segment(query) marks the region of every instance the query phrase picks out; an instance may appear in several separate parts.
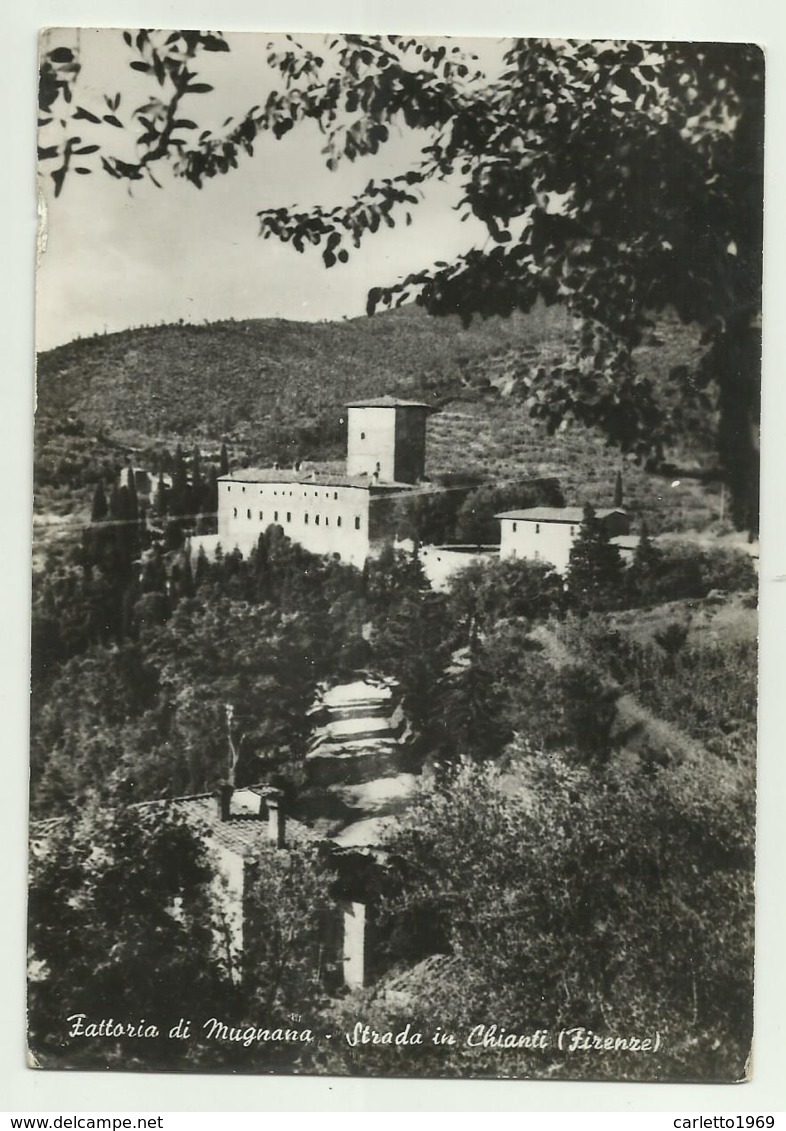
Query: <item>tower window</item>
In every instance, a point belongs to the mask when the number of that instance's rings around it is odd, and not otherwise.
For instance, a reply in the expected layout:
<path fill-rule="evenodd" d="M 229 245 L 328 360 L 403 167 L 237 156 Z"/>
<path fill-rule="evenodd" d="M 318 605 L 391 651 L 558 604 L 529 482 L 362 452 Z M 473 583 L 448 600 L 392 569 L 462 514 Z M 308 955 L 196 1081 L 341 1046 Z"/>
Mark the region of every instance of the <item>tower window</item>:
<path fill-rule="evenodd" d="M 317 515 L 315 517 L 315 525 L 319 525 L 320 521 L 320 517 L 321 516 Z"/>
<path fill-rule="evenodd" d="M 337 491 L 334 491 L 333 496 L 334 500 L 337 500 L 338 496 L 338 495 Z"/>
<path fill-rule="evenodd" d="M 361 431 L 360 435 L 360 439 L 363 440 L 365 440 L 366 436 L 365 432 Z"/>
<path fill-rule="evenodd" d="M 355 525 L 355 530 L 359 530 L 361 525 L 359 516 L 356 516 L 355 518 L 354 527 Z"/>

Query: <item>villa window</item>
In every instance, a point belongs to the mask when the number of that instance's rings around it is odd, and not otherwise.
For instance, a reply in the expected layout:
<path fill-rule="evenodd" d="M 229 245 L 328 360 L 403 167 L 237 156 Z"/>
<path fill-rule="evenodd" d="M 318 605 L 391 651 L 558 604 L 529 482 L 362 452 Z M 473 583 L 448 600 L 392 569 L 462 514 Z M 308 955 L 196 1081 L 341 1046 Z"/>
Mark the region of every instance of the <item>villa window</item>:
<path fill-rule="evenodd" d="M 247 509 L 247 519 L 251 519 L 251 508 Z"/>
<path fill-rule="evenodd" d="M 238 514 L 238 511 L 236 506 L 234 509 L 233 507 L 233 517 L 236 518 L 237 518 Z"/>
<path fill-rule="evenodd" d="M 278 522 L 279 514 L 278 510 L 274 510 L 274 522 Z"/>
<path fill-rule="evenodd" d="M 535 532 L 536 534 L 540 534 L 540 524 L 536 524 L 535 528 Z"/>
<path fill-rule="evenodd" d="M 320 523 L 320 517 L 321 516 L 317 515 L 315 517 L 315 525 L 319 525 Z"/>
<path fill-rule="evenodd" d="M 342 520 L 341 516 L 337 516 L 336 523 L 336 524 L 340 528 L 342 524 Z"/>
<path fill-rule="evenodd" d="M 304 513 L 304 524 L 308 525 L 309 521 L 309 517 L 308 513 Z"/>
<path fill-rule="evenodd" d="M 363 440 L 365 440 L 366 436 L 365 432 L 361 431 L 360 435 L 360 439 Z"/>
<path fill-rule="evenodd" d="M 336 499 L 337 501 L 338 495 L 337 491 L 333 493 L 333 497 L 335 501 Z"/>
<path fill-rule="evenodd" d="M 286 517 L 287 524 L 291 522 L 291 512 L 287 512 Z"/>
<path fill-rule="evenodd" d="M 259 511 L 259 521 L 262 522 L 263 520 L 263 511 Z"/>
<path fill-rule="evenodd" d="M 329 524 L 329 516 L 326 515 L 325 520 L 325 525 L 328 526 Z"/>
<path fill-rule="evenodd" d="M 517 532 L 517 522 L 513 522 L 512 527 L 513 534 Z"/>
<path fill-rule="evenodd" d="M 354 522 L 355 530 L 360 530 L 360 524 L 361 526 L 360 517 L 356 516 Z"/>

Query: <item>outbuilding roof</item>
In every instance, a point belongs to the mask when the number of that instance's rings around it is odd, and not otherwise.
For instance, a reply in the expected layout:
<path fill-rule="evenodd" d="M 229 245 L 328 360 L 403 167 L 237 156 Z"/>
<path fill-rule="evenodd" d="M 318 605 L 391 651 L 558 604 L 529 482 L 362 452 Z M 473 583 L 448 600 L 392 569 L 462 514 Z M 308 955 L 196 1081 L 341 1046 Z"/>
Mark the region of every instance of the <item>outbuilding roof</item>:
<path fill-rule="evenodd" d="M 229 816 L 225 821 L 220 818 L 216 798 L 210 793 L 135 803 L 133 809 L 169 809 L 180 814 L 197 833 L 218 847 L 243 858 L 252 857 L 270 841 L 265 811 L 260 812 L 267 788 L 263 786 L 236 789 L 231 798 Z M 32 822 L 30 830 L 31 842 L 41 847 L 55 830 L 74 820 L 74 815 Z M 286 823 L 286 838 L 288 847 L 318 842 L 321 838 L 306 825 L 287 816 Z"/>
<path fill-rule="evenodd" d="M 496 514 L 495 518 L 502 520 L 507 519 L 525 521 L 579 524 L 583 521 L 584 515 L 583 507 L 554 507 L 540 506 L 531 508 L 507 511 Z M 627 514 L 622 508 L 607 508 L 595 510 L 595 516 L 599 519 L 604 519 L 613 514 Z"/>
<path fill-rule="evenodd" d="M 387 394 L 380 397 L 356 400 L 345 404 L 346 408 L 365 407 L 392 408 L 402 407 L 405 408 L 420 408 L 430 411 L 436 411 L 434 407 L 425 402 L 420 402 L 398 398 Z"/>

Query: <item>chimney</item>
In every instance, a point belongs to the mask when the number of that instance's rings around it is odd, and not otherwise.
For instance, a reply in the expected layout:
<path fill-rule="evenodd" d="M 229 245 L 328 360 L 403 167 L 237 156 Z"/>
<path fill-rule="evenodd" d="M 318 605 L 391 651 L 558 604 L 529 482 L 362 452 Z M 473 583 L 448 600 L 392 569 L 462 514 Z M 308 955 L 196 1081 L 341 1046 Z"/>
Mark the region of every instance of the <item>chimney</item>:
<path fill-rule="evenodd" d="M 268 831 L 270 839 L 277 849 L 283 849 L 285 845 L 285 837 L 286 817 L 283 802 L 283 791 L 276 789 L 272 789 L 264 795 L 268 813 Z"/>
<path fill-rule="evenodd" d="M 229 820 L 230 812 L 231 800 L 234 790 L 233 786 L 227 782 L 222 782 L 218 787 L 215 795 L 217 799 L 218 813 L 219 819 L 223 822 Z"/>

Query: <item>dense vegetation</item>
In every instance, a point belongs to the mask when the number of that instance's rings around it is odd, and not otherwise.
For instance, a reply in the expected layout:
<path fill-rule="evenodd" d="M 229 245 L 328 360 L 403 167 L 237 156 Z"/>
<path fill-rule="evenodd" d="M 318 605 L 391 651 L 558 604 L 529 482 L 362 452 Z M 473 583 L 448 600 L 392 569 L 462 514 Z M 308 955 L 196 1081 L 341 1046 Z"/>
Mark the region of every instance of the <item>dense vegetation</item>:
<path fill-rule="evenodd" d="M 217 466 L 222 442 L 226 441 L 232 463 L 290 466 L 295 459 L 329 460 L 344 457 L 343 407 L 344 401 L 387 392 L 424 399 L 441 409 L 429 422 L 427 471 L 434 480 L 445 475 L 477 476 L 512 485 L 544 476 L 559 478 L 567 502 L 610 503 L 620 458 L 598 433 L 578 428 L 562 433 L 558 443 L 530 418 L 525 395 L 512 378 L 511 359 L 514 354 L 531 366 L 558 364 L 571 323 L 561 308 L 537 306 L 530 314 L 461 326 L 458 319 L 431 320 L 415 307 L 376 317 L 321 325 L 270 320 L 142 328 L 70 343 L 39 355 L 36 454 L 36 509 L 40 512 L 86 511 L 94 484 L 103 480 L 107 491 L 118 470 L 130 461 L 156 471 L 178 439 L 186 452 L 197 442 L 207 466 Z M 649 473 L 634 462 L 625 461 L 625 499 L 634 511 L 645 514 L 653 529 L 702 529 L 717 519 L 719 482 L 712 472 L 713 419 L 707 412 L 688 417 L 660 475 Z M 668 316 L 638 352 L 639 364 L 657 387 L 667 412 L 672 410 L 679 386 L 669 376 L 685 358 L 701 352 L 694 335 Z"/>
<path fill-rule="evenodd" d="M 74 561 L 53 560 L 38 578 L 34 611 L 33 806 L 37 815 L 84 814 L 51 830 L 53 849 L 33 865 L 31 910 L 35 973 L 31 1035 L 43 1060 L 76 1055 L 78 1063 L 126 1063 L 298 1070 L 725 1078 L 742 1075 L 750 1036 L 750 940 L 754 710 L 752 645 L 741 643 L 721 654 L 708 637 L 685 643 L 674 611 L 704 603 L 719 613 L 756 581 L 746 557 L 708 551 L 692 574 L 676 550 L 670 560 L 645 539 L 623 583 L 589 508 L 565 586 L 547 564 L 511 560 L 467 569 L 443 595 L 430 591 L 417 561 L 390 548 L 361 571 L 308 554 L 271 526 L 247 561 L 236 553 L 192 560 L 180 549 L 144 551 L 139 571 L 139 526 L 92 524 Z M 167 817 L 155 830 L 131 802 L 213 789 L 228 772 L 231 739 L 237 783 L 267 781 L 284 787 L 295 810 L 308 788 L 303 761 L 315 684 L 350 677 L 360 669 L 397 678 L 431 783 L 393 838 L 378 897 L 380 989 L 346 1007 L 379 1028 L 426 1022 L 465 1032 L 480 1017 L 512 1030 L 568 1024 L 662 1033 L 662 1056 L 633 1063 L 618 1055 L 597 1065 L 551 1053 L 450 1048 L 382 1054 L 345 1045 L 220 1050 L 197 1041 L 130 1049 L 122 1040 L 93 1050 L 63 1039 L 63 1000 L 107 1000 L 119 1012 L 153 1010 L 157 981 L 133 983 L 137 967 L 161 969 L 174 1018 L 196 963 L 201 999 L 248 1023 L 274 1022 L 292 1007 L 340 1038 L 350 1014 L 326 992 L 323 938 L 329 879 L 317 857 L 264 866 L 247 915 L 261 925 L 251 946 L 255 976 L 237 992 L 237 973 L 214 956 L 215 918 L 199 843 Z M 691 752 L 626 741 L 617 710 L 626 691 L 700 740 Z M 406 1008 L 385 996 L 386 970 L 405 968 L 437 951 L 460 960 L 461 977 L 412 987 Z M 113 931 L 119 941 L 108 961 L 97 963 L 89 948 L 68 966 L 88 923 L 96 940 Z M 653 643 L 636 643 L 611 631 L 619 618 L 651 617 Z M 146 868 L 160 850 L 160 871 L 123 873 L 123 859 L 144 839 Z M 195 943 L 169 947 L 167 932 L 188 932 L 193 918 Z M 164 912 L 161 934 L 142 926 Z M 547 644 L 558 640 L 562 655 L 556 664 Z M 301 923 L 294 943 L 287 915 Z M 659 621 L 657 601 L 671 600 Z"/>

